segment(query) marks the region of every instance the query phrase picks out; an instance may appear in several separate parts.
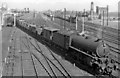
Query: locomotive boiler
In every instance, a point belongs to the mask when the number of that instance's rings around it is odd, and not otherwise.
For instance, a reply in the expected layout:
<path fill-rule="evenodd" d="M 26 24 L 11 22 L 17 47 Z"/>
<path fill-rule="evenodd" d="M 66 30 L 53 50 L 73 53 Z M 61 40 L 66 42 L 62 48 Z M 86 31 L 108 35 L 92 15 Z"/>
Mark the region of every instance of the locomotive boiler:
<path fill-rule="evenodd" d="M 107 47 L 107 43 L 106 45 L 103 41 L 99 40 L 99 42 L 97 39 L 89 38 L 88 39 L 82 36 L 79 36 L 75 35 L 72 37 L 71 46 L 77 49 L 87 53 L 93 56 L 101 57 L 105 57 L 110 51 L 108 45 Z"/>

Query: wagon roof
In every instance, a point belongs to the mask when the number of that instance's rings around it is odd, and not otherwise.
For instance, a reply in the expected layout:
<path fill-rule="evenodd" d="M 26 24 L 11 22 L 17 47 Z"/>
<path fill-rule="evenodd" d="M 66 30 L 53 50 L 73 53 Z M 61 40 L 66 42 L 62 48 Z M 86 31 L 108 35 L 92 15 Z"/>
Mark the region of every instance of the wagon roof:
<path fill-rule="evenodd" d="M 73 34 L 76 34 L 76 31 L 69 30 L 71 31 L 65 30 L 61 30 L 59 31 L 58 32 L 58 33 L 69 36 Z"/>
<path fill-rule="evenodd" d="M 60 29 L 49 27 L 44 27 L 45 30 L 54 31 L 58 31 Z"/>
<path fill-rule="evenodd" d="M 36 25 L 30 24 L 28 24 L 32 27 L 36 27 Z"/>
<path fill-rule="evenodd" d="M 21 19 L 18 21 L 26 21 L 22 19 Z"/>

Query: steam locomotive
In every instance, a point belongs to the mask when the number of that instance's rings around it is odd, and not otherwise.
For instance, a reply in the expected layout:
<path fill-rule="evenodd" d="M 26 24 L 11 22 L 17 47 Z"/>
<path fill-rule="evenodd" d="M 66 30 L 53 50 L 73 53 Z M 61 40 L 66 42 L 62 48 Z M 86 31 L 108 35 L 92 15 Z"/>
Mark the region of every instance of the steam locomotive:
<path fill-rule="evenodd" d="M 37 32 L 37 28 L 33 25 L 29 24 L 23 20 L 17 20 L 17 26 L 20 26 L 18 27 L 23 28 L 32 32 L 35 34 L 36 34 L 41 36 L 42 38 L 43 39 L 50 44 L 52 44 L 52 45 L 60 48 L 65 51 L 65 54 L 69 55 L 73 58 L 75 59 L 73 60 L 80 62 L 81 60 L 81 62 L 89 67 L 93 68 L 96 71 L 100 74 L 102 73 L 103 74 L 111 74 L 112 72 L 113 67 L 115 66 L 114 63 L 111 62 L 111 59 L 108 58 L 108 53 L 109 55 L 110 50 L 107 44 L 105 44 L 102 40 L 88 36 L 82 35 L 84 36 L 79 35 L 79 33 L 75 31 L 60 29 L 62 30 L 50 27 L 45 27 L 41 28 L 41 30 L 38 31 Z M 39 31 L 41 32 L 38 34 Z"/>

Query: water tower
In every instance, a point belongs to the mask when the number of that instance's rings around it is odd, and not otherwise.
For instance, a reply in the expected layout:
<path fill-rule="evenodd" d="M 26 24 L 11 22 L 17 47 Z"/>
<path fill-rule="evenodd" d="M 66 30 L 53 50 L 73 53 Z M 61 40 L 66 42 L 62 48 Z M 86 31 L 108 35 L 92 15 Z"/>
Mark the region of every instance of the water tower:
<path fill-rule="evenodd" d="M 2 12 L 7 11 L 8 8 L 7 3 L 3 2 L 5 3 L 2 3 L 1 10 Z"/>

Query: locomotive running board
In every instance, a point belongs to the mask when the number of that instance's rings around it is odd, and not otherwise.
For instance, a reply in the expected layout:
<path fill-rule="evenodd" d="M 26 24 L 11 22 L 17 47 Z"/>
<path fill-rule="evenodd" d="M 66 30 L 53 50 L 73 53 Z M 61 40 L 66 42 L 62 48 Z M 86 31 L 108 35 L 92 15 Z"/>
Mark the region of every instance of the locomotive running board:
<path fill-rule="evenodd" d="M 94 57 L 82 51 L 71 46 L 70 47 L 70 48 L 75 49 L 75 50 L 80 52 L 94 59 Z"/>

